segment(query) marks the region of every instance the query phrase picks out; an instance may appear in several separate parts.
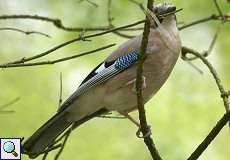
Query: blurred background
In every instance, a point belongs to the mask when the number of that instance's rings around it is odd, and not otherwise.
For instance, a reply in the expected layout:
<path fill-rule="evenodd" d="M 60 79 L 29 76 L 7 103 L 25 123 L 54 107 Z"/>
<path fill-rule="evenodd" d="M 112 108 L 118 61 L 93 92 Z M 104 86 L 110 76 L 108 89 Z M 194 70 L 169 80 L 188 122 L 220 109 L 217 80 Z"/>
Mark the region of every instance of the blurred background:
<path fill-rule="evenodd" d="M 0 69 L 0 106 L 19 96 L 21 100 L 6 109 L 16 111 L 10 114 L 0 114 L 0 137 L 28 137 L 50 117 L 56 112 L 58 106 L 60 82 L 59 77 L 61 71 L 63 76 L 63 100 L 72 94 L 81 82 L 93 68 L 122 43 L 128 40 L 111 33 L 83 42 L 77 42 L 61 49 L 40 60 L 50 60 L 68 56 L 95 49 L 108 44 L 117 43 L 115 47 L 90 55 L 53 65 Z M 206 67 L 198 60 L 193 63 L 205 73 L 201 74 L 185 62 L 179 59 L 175 69 L 166 83 L 157 95 L 146 104 L 147 118 L 149 123 L 152 127 L 153 138 L 163 158 L 169 160 L 182 160 L 189 156 L 190 154 L 203 139 L 225 112 L 218 90 L 212 77 Z M 89 160 L 93 159 L 124 160 L 130 159 L 137 160 L 151 158 L 142 140 L 136 137 L 137 128 L 127 120 L 107 119 L 96 118 L 81 126 L 73 132 L 61 156 L 62 160 L 73 159 Z M 79 0 L 40 0 L 36 1 L 26 0 L 0 0 L 0 15 L 7 14 L 28 14 L 46 16 L 53 18 L 60 18 L 65 26 L 82 27 L 107 26 L 107 0 L 94 0 L 98 7 L 84 1 L 79 4 Z M 31 56 L 45 51 L 63 42 L 78 36 L 80 32 L 67 32 L 56 28 L 50 23 L 32 20 L 0 20 L 0 27 L 14 27 L 26 30 L 35 30 L 49 34 L 52 38 L 34 34 L 28 35 L 12 31 L 0 31 L 0 64 L 5 63 L 23 57 Z M 226 23 L 218 37 L 217 42 L 212 53 L 208 58 L 217 70 L 226 89 L 230 89 L 230 38 L 230 23 Z M 207 49 L 220 23 L 216 20 L 185 29 L 180 32 L 183 45 L 202 51 Z M 184 9 L 177 14 L 178 21 L 186 23 L 218 13 L 212 0 L 190 1 L 173 0 L 169 1 Z M 145 16 L 137 6 L 127 0 L 113 0 L 111 9 L 114 26 L 122 26 L 143 19 Z M 228 127 L 225 127 L 199 159 L 204 160 L 230 160 L 230 137 Z M 225 1 L 218 1 L 224 13 L 230 13 L 230 5 Z M 130 35 L 136 35 L 143 32 L 124 32 Z M 47 159 L 52 159 L 56 152 L 54 150 Z M 138 119 L 137 111 L 131 114 Z M 145 4 L 146 0 L 140 1 Z"/>

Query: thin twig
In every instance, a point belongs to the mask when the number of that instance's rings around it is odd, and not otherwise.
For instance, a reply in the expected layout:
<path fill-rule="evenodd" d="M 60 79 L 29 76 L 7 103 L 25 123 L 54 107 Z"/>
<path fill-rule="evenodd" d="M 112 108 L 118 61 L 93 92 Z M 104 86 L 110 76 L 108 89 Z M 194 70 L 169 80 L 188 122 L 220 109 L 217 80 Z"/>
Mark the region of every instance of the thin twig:
<path fill-rule="evenodd" d="M 221 24 L 218 28 L 210 44 L 208 49 L 201 54 L 202 56 L 206 57 L 210 55 L 214 47 L 214 46 L 216 43 L 217 38 L 222 28 L 223 24 L 221 22 Z M 187 63 L 188 62 L 189 65 L 191 66 L 201 74 L 203 74 L 203 71 L 192 63 L 191 61 L 196 59 L 199 57 L 195 56 L 193 57 L 189 57 L 191 58 L 186 57 L 185 59 Z M 185 56 L 182 56 L 182 60 L 184 57 Z"/>
<path fill-rule="evenodd" d="M 137 66 L 136 85 L 137 99 L 137 103 L 139 115 L 139 118 L 141 127 L 140 129 L 143 135 L 147 135 L 150 131 L 150 129 L 147 123 L 144 106 L 143 100 L 142 89 L 142 82 L 143 64 L 146 58 L 146 51 L 148 42 L 148 38 L 150 31 L 150 21 L 148 20 L 145 22 L 143 34 L 140 51 L 140 55 Z M 161 158 L 158 152 L 152 139 L 150 133 L 148 136 L 144 136 L 144 141 L 150 153 L 151 153 L 152 159 L 157 160 L 161 160 Z M 147 7 L 150 10 L 152 10 L 153 4 L 153 0 L 148 0 Z M 146 19 L 148 19 L 147 17 L 146 15 Z"/>
<path fill-rule="evenodd" d="M 112 22 L 114 19 L 111 14 L 111 12 L 112 0 L 108 0 L 107 11 L 107 15 L 108 25 L 113 27 Z"/>
<path fill-rule="evenodd" d="M 89 0 L 80 0 L 79 3 L 83 2 L 84 1 L 88 2 L 88 3 L 97 8 L 98 6 L 98 4 Z"/>
<path fill-rule="evenodd" d="M 184 61 L 186 62 L 199 73 L 202 74 L 203 74 L 203 72 L 200 68 L 195 65 L 190 61 Z"/>
<path fill-rule="evenodd" d="M 14 113 L 16 112 L 12 110 L 8 110 L 4 111 L 0 110 L 0 114 L 9 114 Z"/>
<path fill-rule="evenodd" d="M 0 20 L 13 19 L 27 19 L 43 21 L 51 23 L 56 27 L 65 31 L 74 32 L 81 32 L 82 30 L 89 31 L 106 31 L 111 29 L 111 27 L 110 26 L 106 26 L 90 27 L 68 27 L 64 26 L 61 20 L 56 18 L 52 18 L 43 16 L 35 15 L 0 15 Z M 140 30 L 143 28 L 121 28 L 121 30 L 128 31 L 133 31 Z"/>
<path fill-rule="evenodd" d="M 63 144 L 59 144 L 54 146 L 53 146 L 40 153 L 40 154 L 44 154 L 52 151 L 58 149 L 56 148 L 60 148 L 62 145 Z"/>
<path fill-rule="evenodd" d="M 111 12 L 112 0 L 108 0 L 107 11 L 107 16 L 108 26 L 112 27 L 110 28 L 115 28 L 113 24 L 112 23 L 112 22 L 114 19 L 112 16 Z M 118 31 L 116 31 L 112 32 L 116 35 L 117 35 L 124 38 L 128 38 L 129 39 L 134 37 L 135 36 L 126 35 L 128 34 L 121 33 Z M 142 27 L 141 29 L 143 29 Z"/>
<path fill-rule="evenodd" d="M 59 109 L 62 103 L 62 91 L 63 87 L 62 78 L 62 72 L 60 72 L 60 87 L 59 98 L 59 102 L 58 107 Z"/>
<path fill-rule="evenodd" d="M 201 54 L 204 58 L 205 57 L 209 56 L 213 49 L 215 44 L 216 44 L 216 41 L 220 32 L 222 28 L 223 24 L 221 24 L 218 28 L 208 48 L 208 49 Z M 200 57 L 195 56 L 191 57 L 184 56 L 182 53 L 182 59 L 186 60 L 187 62 L 195 60 Z"/>
<path fill-rule="evenodd" d="M 180 30 L 183 30 L 184 29 L 198 24 L 207 22 L 213 20 L 221 20 L 222 19 L 221 16 L 214 14 L 213 15 L 197 20 L 196 20 L 187 24 L 183 25 L 177 28 Z M 224 16 L 226 20 L 230 18 L 230 15 L 224 15 Z"/>
<path fill-rule="evenodd" d="M 199 145 L 195 150 L 189 157 L 187 160 L 197 160 L 199 157 L 216 137 L 224 126 L 225 126 L 230 119 L 230 112 L 229 112 L 225 114 L 224 115 L 217 123 L 210 132 L 205 138 Z"/>
<path fill-rule="evenodd" d="M 56 27 L 65 31 L 74 32 L 81 32 L 82 30 L 87 31 L 105 31 L 113 29 L 113 26 L 111 29 L 111 26 L 104 26 L 86 27 L 70 27 L 64 26 L 61 20 L 56 18 L 52 18 L 38 15 L 0 15 L 0 20 L 15 19 L 25 19 L 38 20 L 47 22 L 51 23 Z M 179 27 L 180 30 L 186 28 L 190 27 L 194 25 L 206 22 L 212 20 L 222 20 L 222 17 L 214 14 L 212 15 L 195 21 L 188 24 L 182 25 L 184 26 Z M 142 26 L 141 28 L 122 28 L 119 30 L 126 31 L 132 31 L 143 30 Z M 230 16 L 228 15 L 223 15 L 223 16 L 225 19 L 225 21 L 229 21 Z"/>
<path fill-rule="evenodd" d="M 119 32 L 118 31 L 114 31 L 113 33 L 121 37 L 129 39 L 136 37 L 131 35 L 130 35 Z"/>
<path fill-rule="evenodd" d="M 59 137 L 54 141 L 53 145 L 57 144 L 58 143 L 68 134 L 69 134 L 70 130 L 73 130 L 70 128 L 68 129 Z"/>
<path fill-rule="evenodd" d="M 126 119 L 126 117 L 124 116 L 108 116 L 113 114 L 111 113 L 113 112 L 107 112 L 109 113 L 102 114 L 98 116 L 95 116 L 99 118 L 104 118 L 117 119 Z"/>
<path fill-rule="evenodd" d="M 182 46 L 182 55 L 184 58 L 185 61 L 186 59 L 187 53 L 192 54 L 199 58 L 208 68 L 212 75 L 215 80 L 215 81 L 220 93 L 220 95 L 225 95 L 227 93 L 224 88 L 220 79 L 215 69 L 211 64 L 203 55 L 196 51 L 190 48 L 184 46 L 183 48 Z M 225 108 L 226 112 L 229 112 L 230 110 L 228 97 L 226 96 L 222 96 L 223 101 Z"/>
<path fill-rule="evenodd" d="M 4 111 L 2 110 L 12 105 L 20 100 L 20 97 L 18 97 L 5 104 L 0 106 L 0 111 L 5 112 L 13 112 L 11 111 Z"/>
<path fill-rule="evenodd" d="M 45 61 L 30 63 L 19 63 L 13 64 L 15 63 L 9 63 L 0 65 L 0 68 L 4 68 L 21 67 L 35 66 L 40 65 L 49 65 L 58 63 L 70 60 L 72 59 L 81 57 L 87 55 L 98 52 L 99 51 L 104 50 L 108 48 L 112 47 L 116 44 L 109 44 L 111 45 L 104 46 L 100 48 L 98 48 L 94 50 L 90 51 L 75 55 L 63 58 L 58 59 L 51 61 Z"/>
<path fill-rule="evenodd" d="M 64 140 L 61 147 L 60 148 L 58 152 L 55 156 L 54 160 L 58 160 L 58 159 L 63 151 L 64 148 L 69 137 L 71 133 L 72 129 L 71 128 L 67 131 L 69 132 L 66 132 L 64 139 Z"/>
<path fill-rule="evenodd" d="M 62 145 L 63 144 L 60 144 L 56 145 L 54 147 L 54 145 L 51 147 L 50 147 L 42 152 L 41 151 L 40 155 L 44 154 L 42 160 L 45 160 L 50 152 L 55 150 L 61 147 Z M 23 153 L 21 154 L 25 154 L 27 153 Z"/>
<path fill-rule="evenodd" d="M 101 115 L 102 116 L 97 116 L 98 118 L 102 118 L 115 119 L 126 119 L 126 117 L 124 116 L 113 116 Z"/>
<path fill-rule="evenodd" d="M 57 148 L 61 148 L 60 149 L 56 155 L 55 156 L 55 160 L 57 160 L 60 156 L 63 151 L 63 150 L 70 135 L 72 131 L 73 127 L 73 124 L 69 129 L 62 134 L 58 139 L 54 141 L 52 145 L 49 146 L 47 150 L 49 150 L 55 146 L 60 146 Z M 48 151 L 46 152 L 45 153 L 43 157 L 43 160 L 45 160 L 47 157 L 50 151 Z M 64 139 L 63 143 L 56 145 L 58 143 L 63 140 Z"/>
<path fill-rule="evenodd" d="M 218 12 L 222 19 L 222 23 L 224 23 L 225 19 L 225 18 L 222 12 L 218 3 L 217 4 L 217 0 L 213 0 L 214 3 L 216 7 Z"/>
<path fill-rule="evenodd" d="M 78 37 L 65 42 L 58 45 L 42 53 L 35 55 L 31 57 L 24 57 L 20 59 L 9 63 L 9 64 L 13 64 L 24 63 L 32 60 L 37 59 L 41 57 L 43 57 L 49 54 L 50 54 L 55 51 L 68 45 L 81 40 L 84 39 L 85 39 L 101 36 L 115 31 L 119 30 L 123 28 L 127 28 L 138 25 L 145 22 L 145 20 L 141 20 L 143 21 L 140 21 L 127 25 L 119 27 L 113 29 L 98 33 L 94 34 L 87 35 L 83 37 Z"/>
<path fill-rule="evenodd" d="M 204 54 L 205 58 L 206 56 L 207 58 L 208 54 L 209 56 L 212 51 L 214 47 L 214 46 L 216 43 L 217 38 L 223 26 L 223 24 L 222 24 L 218 27 L 217 31 L 216 31 L 214 36 L 208 49 Z"/>
<path fill-rule="evenodd" d="M 48 152 L 44 153 L 44 154 L 42 158 L 42 160 L 46 160 L 47 156 L 48 156 L 49 152 Z"/>
<path fill-rule="evenodd" d="M 35 31 L 25 31 L 17 28 L 9 27 L 1 27 L 0 30 L 5 31 L 3 30 L 14 31 L 19 32 L 27 35 L 34 34 L 36 34 L 41 35 L 46 37 L 51 38 L 51 36 L 47 34 L 41 32 Z"/>

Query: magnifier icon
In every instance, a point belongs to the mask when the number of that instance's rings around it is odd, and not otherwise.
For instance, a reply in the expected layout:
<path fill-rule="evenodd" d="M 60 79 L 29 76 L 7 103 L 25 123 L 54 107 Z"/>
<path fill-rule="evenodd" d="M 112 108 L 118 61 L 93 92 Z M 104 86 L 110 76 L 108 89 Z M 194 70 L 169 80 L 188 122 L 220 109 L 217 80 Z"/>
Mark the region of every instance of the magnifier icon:
<path fill-rule="evenodd" d="M 13 142 L 9 141 L 8 141 L 3 144 L 3 148 L 6 153 L 9 153 L 16 157 L 18 156 L 18 154 L 15 150 L 15 146 Z"/>

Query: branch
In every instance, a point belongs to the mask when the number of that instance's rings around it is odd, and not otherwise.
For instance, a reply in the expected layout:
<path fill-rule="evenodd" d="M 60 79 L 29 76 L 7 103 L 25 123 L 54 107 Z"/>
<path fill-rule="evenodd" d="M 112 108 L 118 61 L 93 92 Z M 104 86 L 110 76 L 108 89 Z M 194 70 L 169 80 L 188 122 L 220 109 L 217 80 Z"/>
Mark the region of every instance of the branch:
<path fill-rule="evenodd" d="M 71 133 L 72 129 L 71 127 L 66 133 L 64 137 L 64 140 L 58 152 L 55 156 L 54 160 L 58 160 L 58 159 L 63 151 L 67 141 Z"/>
<path fill-rule="evenodd" d="M 62 72 L 60 72 L 60 87 L 59 98 L 58 103 L 58 107 L 59 109 L 62 103 L 62 92 L 63 88 L 62 77 Z"/>
<path fill-rule="evenodd" d="M 1 106 L 0 107 L 0 114 L 5 114 L 14 113 L 14 111 L 10 110 L 3 110 L 5 109 L 19 101 L 21 99 L 18 97 L 5 104 Z"/>
<path fill-rule="evenodd" d="M 218 15 L 214 14 L 213 15 L 200 19 L 189 23 L 181 26 L 177 28 L 180 30 L 183 30 L 184 29 L 198 24 L 207 22 L 211 20 L 222 20 L 222 17 Z M 226 21 L 224 22 L 230 21 L 230 19 L 229 21 L 230 15 L 222 15 L 224 16 Z"/>
<path fill-rule="evenodd" d="M 148 42 L 148 38 L 150 30 L 150 22 L 146 16 L 147 21 L 145 22 L 143 35 L 141 45 L 140 51 L 140 55 L 137 66 L 136 86 L 137 98 L 137 103 L 139 114 L 139 118 L 141 127 L 140 129 L 142 133 L 144 136 L 144 141 L 148 149 L 151 154 L 152 158 L 156 160 L 161 160 L 161 158 L 158 152 L 152 139 L 150 134 L 148 135 L 147 135 L 150 131 L 150 129 L 147 123 L 144 106 L 143 100 L 142 89 L 142 78 L 143 68 L 143 64 L 146 58 L 146 50 Z M 152 10 L 153 4 L 153 0 L 148 0 L 147 8 L 150 10 Z"/>
<path fill-rule="evenodd" d="M 212 75 L 215 80 L 216 84 L 218 87 L 221 97 L 222 97 L 226 112 L 229 112 L 230 110 L 229 102 L 228 97 L 226 93 L 227 93 L 224 88 L 220 79 L 215 69 L 207 59 L 200 53 L 194 50 L 187 47 L 182 47 L 182 56 L 185 61 L 187 59 L 186 55 L 188 54 L 192 54 L 199 58 L 208 68 Z"/>
<path fill-rule="evenodd" d="M 114 24 L 113 26 L 112 22 L 114 19 L 112 16 L 111 12 L 112 0 L 108 0 L 107 9 L 107 16 L 108 26 L 111 26 L 109 27 L 114 28 Z M 135 37 L 134 36 L 126 35 L 128 34 L 121 33 L 118 31 L 114 31 L 113 33 L 118 36 L 125 38 L 129 38 L 128 39 Z M 139 28 L 142 30 L 143 30 L 143 28 Z"/>
<path fill-rule="evenodd" d="M 107 26 L 91 27 L 70 27 L 64 26 L 62 21 L 60 19 L 47 17 L 43 16 L 35 15 L 0 15 L 0 20 L 15 19 L 26 19 L 37 20 L 52 23 L 56 28 L 61 29 L 65 31 L 74 32 L 80 32 L 84 30 L 85 31 L 104 31 L 112 29 L 111 26 Z M 143 28 L 123 28 L 120 30 L 129 31 L 133 31 L 140 30 Z"/>
<path fill-rule="evenodd" d="M 219 133 L 221 130 L 226 124 L 230 119 L 230 112 L 229 112 L 225 114 L 224 115 L 217 123 L 214 127 L 206 137 L 195 150 L 189 157 L 187 160 L 197 160 L 199 157 L 216 137 Z"/>
<path fill-rule="evenodd" d="M 98 6 L 98 4 L 89 0 L 80 0 L 79 3 L 83 2 L 84 1 L 88 2 L 88 3 L 97 8 Z"/>
<path fill-rule="evenodd" d="M 225 20 L 225 18 L 223 14 L 218 3 L 217 4 L 217 0 L 213 0 L 214 3 L 220 16 L 221 16 L 222 22 L 223 24 Z"/>
<path fill-rule="evenodd" d="M 104 35 L 104 34 L 113 33 L 119 30 L 126 29 L 135 26 L 145 22 L 145 20 L 142 20 L 131 24 L 115 28 L 107 30 L 106 31 L 94 34 L 87 35 L 85 36 L 80 35 L 79 37 L 72 39 L 56 46 L 44 52 L 31 57 L 24 57 L 20 59 L 13 62 L 7 63 L 10 64 L 14 64 L 23 63 L 39 58 L 47 55 L 61 48 L 73 43 L 77 41 L 83 40 L 83 41 L 87 39 Z M 35 15 L 36 16 L 28 15 L 2 15 L 4 16 L 0 16 L 0 19 L 10 19 L 15 18 L 13 19 L 23 18 L 41 20 L 51 22 L 52 22 L 55 24 L 61 20 L 57 19 L 52 19 L 48 17 L 44 17 Z M 211 17 L 205 18 L 180 27 L 178 28 L 181 30 L 188 27 L 211 20 L 220 20 L 220 16 L 212 15 Z M 230 16 L 225 16 L 227 20 Z M 16 68 L 19 65 L 15 65 Z M 14 65 L 11 66 L 14 67 Z"/>
<path fill-rule="evenodd" d="M 52 23 L 56 28 L 61 29 L 65 31 L 73 32 L 92 31 L 105 31 L 113 29 L 114 27 L 110 25 L 106 26 L 86 27 L 69 27 L 65 26 L 61 20 L 57 18 L 53 18 L 37 15 L 27 15 L 21 14 L 23 15 L 18 14 L 20 15 L 2 15 L 0 16 L 0 20 L 15 19 L 27 19 L 43 21 L 50 23 Z M 188 24 L 186 24 L 178 28 L 181 30 L 185 28 L 191 27 L 191 26 L 202 23 L 212 20 L 222 20 L 224 16 L 225 21 L 229 21 L 230 16 L 228 15 L 217 15 L 213 14 L 213 15 L 195 21 Z M 141 27 L 139 28 L 122 28 L 119 30 L 124 31 L 133 31 L 142 30 L 143 28 Z"/>
<path fill-rule="evenodd" d="M 31 57 L 24 57 L 18 60 L 8 63 L 9 64 L 15 64 L 24 63 L 32 60 L 37 59 L 41 57 L 43 57 L 59 49 L 64 47 L 77 41 L 83 40 L 83 41 L 89 38 L 91 38 L 101 36 L 118 30 L 122 29 L 127 28 L 138 25 L 145 22 L 145 20 L 141 20 L 143 21 L 140 21 L 127 25 L 119 27 L 113 29 L 98 33 L 94 34 L 86 35 L 87 36 L 82 36 L 82 35 L 78 37 L 65 42 L 58 45 L 42 53 L 35 55 Z"/>
<path fill-rule="evenodd" d="M 9 27 L 3 27 L 1 28 L 0 29 L 0 30 L 4 30 L 2 31 L 6 30 L 19 32 L 27 35 L 33 34 L 37 34 L 40 35 L 50 38 L 52 37 L 47 34 L 41 32 L 35 31 L 25 31 L 17 28 Z"/>
<path fill-rule="evenodd" d="M 104 46 L 100 48 L 98 48 L 94 50 L 90 51 L 75 55 L 63 58 L 58 59 L 51 61 L 45 61 L 30 63 L 13 63 L 13 62 L 5 64 L 0 65 L 0 68 L 4 68 L 21 67 L 37 66 L 40 65 L 49 65 L 58 63 L 66 61 L 77 58 L 90 54 L 95 53 L 99 51 L 107 49 L 114 46 L 116 44 L 109 44 L 111 45 Z"/>

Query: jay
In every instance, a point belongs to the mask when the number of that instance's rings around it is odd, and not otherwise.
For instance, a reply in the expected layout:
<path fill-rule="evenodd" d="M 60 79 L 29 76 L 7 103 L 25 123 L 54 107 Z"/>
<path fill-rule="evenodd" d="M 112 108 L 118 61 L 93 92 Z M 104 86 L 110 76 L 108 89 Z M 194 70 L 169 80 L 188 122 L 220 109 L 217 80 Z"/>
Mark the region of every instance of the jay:
<path fill-rule="evenodd" d="M 78 126 L 91 119 L 98 116 L 112 111 L 116 111 L 125 116 L 139 126 L 140 125 L 127 114 L 137 108 L 137 99 L 135 90 L 137 63 L 140 51 L 142 36 L 141 34 L 127 41 L 121 45 L 113 52 L 87 76 L 83 81 L 75 92 L 61 105 L 56 114 L 35 132 L 31 137 L 27 139 L 23 145 L 23 151 L 28 154 L 31 158 L 35 158 L 54 142 L 57 137 L 73 124 Z M 170 74 L 179 56 L 181 49 L 181 43 L 178 30 L 176 24 L 176 17 L 175 13 L 176 9 L 175 5 L 167 3 L 162 3 L 154 6 L 153 11 L 157 16 L 151 14 L 155 19 L 150 20 L 151 25 L 146 54 L 147 54 L 147 57 L 143 65 L 143 81 L 142 88 L 144 103 L 145 103 L 152 98 L 165 82 Z M 165 16 L 158 16 L 166 13 L 167 15 Z M 171 14 L 167 14 L 169 12 L 175 12 Z"/>

